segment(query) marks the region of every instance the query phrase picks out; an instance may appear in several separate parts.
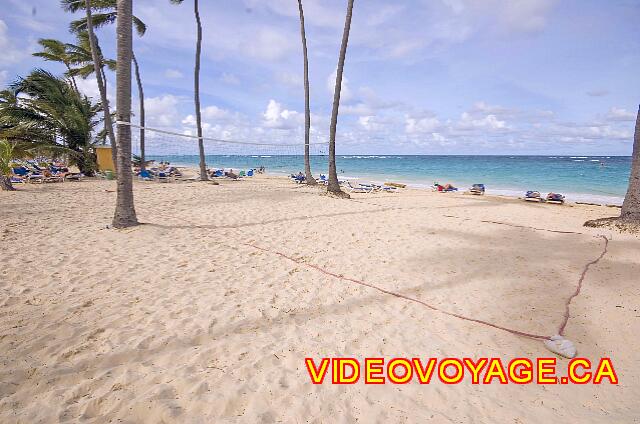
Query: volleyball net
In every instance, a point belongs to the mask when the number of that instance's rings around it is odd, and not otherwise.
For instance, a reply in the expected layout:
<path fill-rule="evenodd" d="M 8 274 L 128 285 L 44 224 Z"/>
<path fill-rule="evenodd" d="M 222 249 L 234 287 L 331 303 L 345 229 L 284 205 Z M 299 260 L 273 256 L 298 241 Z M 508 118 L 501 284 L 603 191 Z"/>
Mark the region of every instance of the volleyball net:
<path fill-rule="evenodd" d="M 203 137 L 206 164 L 208 169 L 247 169 L 264 167 L 268 172 L 285 173 L 296 173 L 304 170 L 304 154 L 305 148 L 304 141 L 296 142 L 262 142 L 258 140 L 238 140 Z M 190 134 L 181 134 L 177 132 L 154 128 L 144 127 L 145 161 L 166 162 L 179 166 L 197 167 L 199 163 L 199 156 L 198 137 Z M 326 169 L 328 150 L 328 142 L 316 143 L 309 143 L 311 163 L 315 173 L 324 173 Z M 138 125 L 131 123 L 132 155 L 141 156 L 140 131 L 143 128 Z"/>

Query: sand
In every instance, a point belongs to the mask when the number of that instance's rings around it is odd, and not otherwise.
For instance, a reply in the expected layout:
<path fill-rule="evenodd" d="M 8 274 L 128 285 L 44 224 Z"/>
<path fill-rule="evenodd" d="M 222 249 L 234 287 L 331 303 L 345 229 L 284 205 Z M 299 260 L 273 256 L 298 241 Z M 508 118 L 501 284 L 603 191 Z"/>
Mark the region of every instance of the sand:
<path fill-rule="evenodd" d="M 530 423 L 562 419 L 566 422 L 637 422 L 640 416 L 640 237 L 581 227 L 584 221 L 618 213 L 618 209 L 585 205 L 561 206 L 527 203 L 516 199 L 404 190 L 397 194 L 356 194 L 349 200 L 333 199 L 280 178 L 260 177 L 215 185 L 200 182 L 134 184 L 138 217 L 146 224 L 129 230 L 108 229 L 115 201 L 115 182 L 101 181 L 26 186 L 14 193 L 0 192 L 0 423 L 72 422 L 179 423 L 245 422 L 339 423 L 362 422 L 471 422 Z M 304 363 L 304 357 L 498 357 L 503 358 L 553 356 L 540 342 L 444 314 L 319 271 L 310 265 L 423 300 L 442 309 L 531 333 L 554 334 L 585 265 L 600 255 L 604 244 L 600 234 L 611 237 L 606 255 L 588 270 L 581 293 L 573 302 L 565 335 L 575 343 L 580 357 L 611 357 L 620 380 L 619 385 L 472 385 L 469 381 L 449 386 L 436 381 L 429 385 L 311 385 Z"/>

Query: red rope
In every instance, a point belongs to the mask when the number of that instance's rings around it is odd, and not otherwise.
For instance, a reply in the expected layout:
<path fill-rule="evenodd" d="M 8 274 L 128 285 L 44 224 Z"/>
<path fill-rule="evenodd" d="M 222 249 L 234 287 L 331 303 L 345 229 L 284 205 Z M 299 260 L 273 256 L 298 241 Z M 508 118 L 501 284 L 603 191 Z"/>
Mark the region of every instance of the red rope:
<path fill-rule="evenodd" d="M 319 271 L 322 273 L 338 279 L 351 282 L 377 290 L 383 293 L 417 303 L 435 311 L 464 320 L 478 323 L 508 332 L 514 334 L 535 339 L 549 339 L 550 336 L 540 335 L 523 332 L 494 324 L 478 319 L 472 318 L 446 311 L 418 299 L 399 293 L 388 290 L 370 283 L 336 274 L 321 267 L 316 265 L 306 263 L 280 252 L 271 250 L 248 243 L 243 243 L 246 245 L 262 251 L 272 253 L 296 263 Z"/>
<path fill-rule="evenodd" d="M 326 275 L 339 279 L 374 289 L 385 294 L 404 299 L 416 303 L 420 304 L 430 309 L 453 317 L 487 326 L 520 336 L 540 340 L 547 340 L 552 336 L 529 333 L 494 324 L 490 322 L 447 311 L 439 308 L 419 299 L 415 298 L 396 292 L 388 290 L 376 285 L 360 280 L 343 276 L 327 270 L 317 265 L 307 263 L 278 251 L 275 251 L 252 244 L 248 243 L 242 243 L 248 246 L 266 252 L 274 254 L 293 262 L 316 270 Z M 558 334 L 562 335 L 569 317 L 569 305 L 574 297 L 580 293 L 582 283 L 590 266 L 595 264 L 606 254 L 609 240 L 605 236 L 601 236 L 605 241 L 605 246 L 603 251 L 598 258 L 588 263 L 585 267 L 580 277 L 576 291 L 566 302 L 566 308 L 563 322 L 559 329 Z"/>
<path fill-rule="evenodd" d="M 573 299 L 578 296 L 581 290 L 582 284 L 585 277 L 590 267 L 600 261 L 605 255 L 607 253 L 609 240 L 606 236 L 600 235 L 599 237 L 603 238 L 605 242 L 604 248 L 600 256 L 595 259 L 587 264 L 585 266 L 580 277 L 575 291 L 567 300 L 565 304 L 565 311 L 562 323 L 559 327 L 557 335 L 564 335 L 564 331 L 569 319 L 570 313 L 570 304 Z"/>

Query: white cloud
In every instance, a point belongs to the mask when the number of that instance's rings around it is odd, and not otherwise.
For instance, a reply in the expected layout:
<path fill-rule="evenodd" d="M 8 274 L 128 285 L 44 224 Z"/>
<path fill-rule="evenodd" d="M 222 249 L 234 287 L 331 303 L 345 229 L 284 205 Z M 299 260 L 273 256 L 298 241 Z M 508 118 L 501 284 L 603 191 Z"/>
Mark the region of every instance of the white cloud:
<path fill-rule="evenodd" d="M 253 34 L 242 40 L 239 51 L 244 51 L 250 56 L 257 59 L 269 61 L 273 61 L 280 60 L 293 50 L 297 45 L 293 40 L 280 30 L 273 27 L 265 27 L 259 29 Z"/>
<path fill-rule="evenodd" d="M 352 93 L 349 87 L 349 82 L 343 72 L 343 76 L 341 84 L 341 102 L 348 102 L 352 97 Z M 328 76 L 327 80 L 327 84 L 326 86 L 329 93 L 333 96 L 334 94 L 336 83 L 337 74 L 337 70 L 334 70 L 332 74 Z"/>
<path fill-rule="evenodd" d="M 227 119 L 231 117 L 231 113 L 227 110 L 218 107 L 214 105 L 208 106 L 201 110 L 201 114 L 204 119 L 214 119 L 218 120 L 223 119 Z"/>
<path fill-rule="evenodd" d="M 286 72 L 279 72 L 275 74 L 276 80 L 284 85 L 288 86 L 292 88 L 299 88 L 303 87 L 304 82 L 302 72 L 298 73 L 293 73 L 284 71 Z"/>
<path fill-rule="evenodd" d="M 621 108 L 612 107 L 606 115 L 606 119 L 610 121 L 636 121 L 636 114 L 625 109 Z"/>
<path fill-rule="evenodd" d="M 156 125 L 164 127 L 172 127 L 177 125 L 180 119 L 178 107 L 180 100 L 177 96 L 167 94 L 156 97 L 152 97 L 145 100 L 145 106 L 148 126 Z"/>
<path fill-rule="evenodd" d="M 491 130 L 500 130 L 508 128 L 505 121 L 499 120 L 494 114 L 490 114 L 478 119 L 474 119 L 468 112 L 464 112 L 461 117 L 456 126 L 456 129 L 461 130 L 486 129 Z"/>
<path fill-rule="evenodd" d="M 266 127 L 277 129 L 290 129 L 299 126 L 304 118 L 303 114 L 301 114 L 295 111 L 284 109 L 281 104 L 272 99 L 268 103 L 266 110 L 263 114 L 263 122 Z"/>
<path fill-rule="evenodd" d="M 376 118 L 373 116 L 361 116 L 358 120 L 359 125 L 368 131 L 377 131 L 381 130 L 383 126 L 380 122 L 376 122 Z"/>
<path fill-rule="evenodd" d="M 368 116 L 374 114 L 375 110 L 370 105 L 363 102 L 358 103 L 353 105 L 349 105 L 341 106 L 340 110 L 341 114 L 350 115 Z"/>
<path fill-rule="evenodd" d="M 181 71 L 174 69 L 167 69 L 164 74 L 166 76 L 165 77 L 173 79 L 179 79 L 184 77 L 184 75 Z"/>
<path fill-rule="evenodd" d="M 418 134 L 431 133 L 437 130 L 440 125 L 440 121 L 434 116 L 425 116 L 423 117 L 406 117 L 405 122 L 405 132 L 409 134 Z"/>
<path fill-rule="evenodd" d="M 76 82 L 79 91 L 88 97 L 93 99 L 94 102 L 100 101 L 100 94 L 96 78 L 92 76 L 85 79 L 81 78 L 76 78 Z"/>

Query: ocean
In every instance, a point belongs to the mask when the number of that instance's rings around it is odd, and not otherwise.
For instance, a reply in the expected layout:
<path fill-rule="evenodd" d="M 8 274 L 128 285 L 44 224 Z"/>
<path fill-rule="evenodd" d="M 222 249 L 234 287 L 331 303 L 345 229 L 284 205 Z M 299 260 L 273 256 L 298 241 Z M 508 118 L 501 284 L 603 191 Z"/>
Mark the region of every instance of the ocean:
<path fill-rule="evenodd" d="M 551 191 L 564 194 L 568 201 L 579 201 L 621 205 L 627 188 L 632 157 L 626 156 L 499 156 L 423 155 L 337 155 L 336 160 L 339 178 L 350 178 L 382 183 L 388 181 L 403 183 L 419 188 L 428 188 L 435 182 L 443 184 L 450 183 L 461 189 L 466 189 L 473 183 L 483 183 L 487 188 L 487 193 L 512 196 L 522 196 L 526 190 L 537 190 L 544 194 Z M 269 174 L 288 174 L 303 171 L 303 155 L 207 155 L 206 160 L 208 168 L 232 168 L 238 170 L 264 166 Z M 175 165 L 198 166 L 198 155 L 170 155 L 166 156 L 149 156 L 148 159 L 168 161 Z M 313 175 L 327 174 L 327 156 L 311 155 L 311 163 Z"/>

